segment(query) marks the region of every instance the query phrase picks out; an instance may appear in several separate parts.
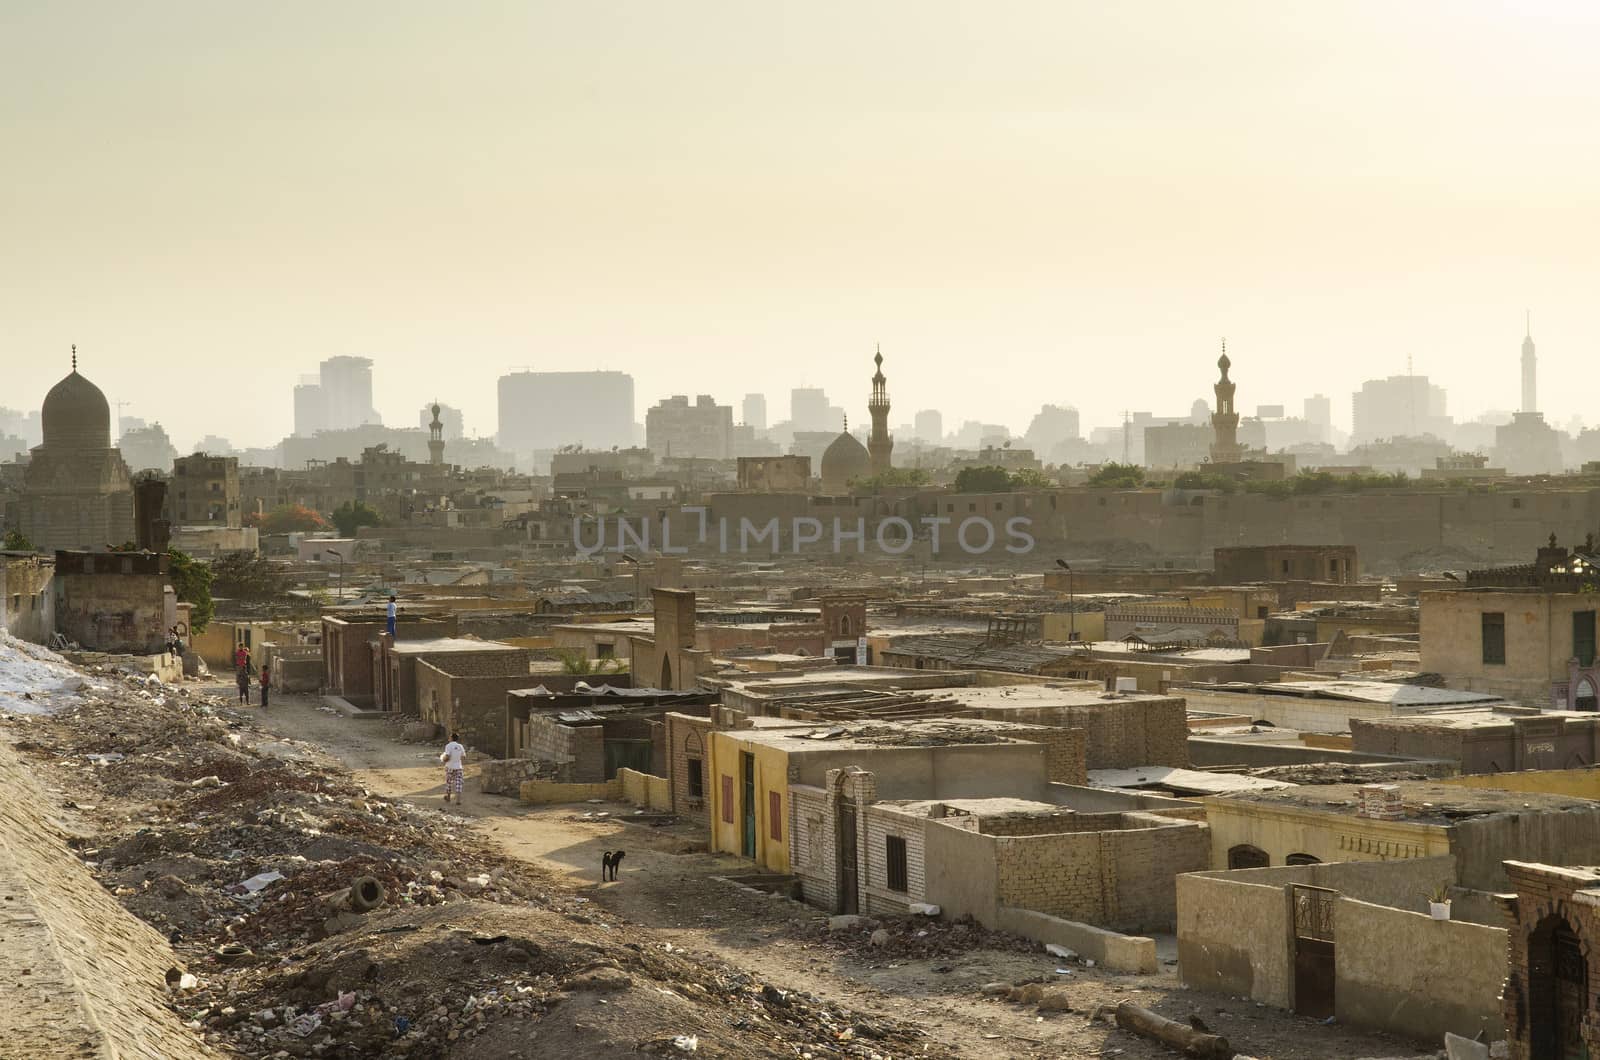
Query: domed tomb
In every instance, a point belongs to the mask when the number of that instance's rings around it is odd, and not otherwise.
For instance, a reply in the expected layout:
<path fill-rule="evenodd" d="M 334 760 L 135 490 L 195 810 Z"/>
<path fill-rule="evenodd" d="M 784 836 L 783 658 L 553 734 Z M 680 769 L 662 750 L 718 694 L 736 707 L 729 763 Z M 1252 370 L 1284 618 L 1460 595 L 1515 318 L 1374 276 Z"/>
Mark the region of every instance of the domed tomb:
<path fill-rule="evenodd" d="M 871 460 L 867 448 L 848 431 L 844 431 L 829 445 L 822 456 L 820 472 L 822 493 L 829 495 L 847 494 L 851 480 L 869 477 Z"/>

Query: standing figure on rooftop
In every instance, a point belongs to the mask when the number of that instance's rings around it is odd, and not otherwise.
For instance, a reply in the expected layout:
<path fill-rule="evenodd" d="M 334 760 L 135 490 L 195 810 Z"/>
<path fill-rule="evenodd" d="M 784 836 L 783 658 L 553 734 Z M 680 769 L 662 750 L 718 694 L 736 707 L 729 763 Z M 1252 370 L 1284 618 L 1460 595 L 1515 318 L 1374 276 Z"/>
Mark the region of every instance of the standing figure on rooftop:
<path fill-rule="evenodd" d="M 452 732 L 449 740 L 439 758 L 445 767 L 445 787 L 444 802 L 450 802 L 453 794 L 458 805 L 462 802 L 464 783 L 464 762 L 465 748 L 459 741 L 459 734 Z"/>
<path fill-rule="evenodd" d="M 392 592 L 389 596 L 386 611 L 386 626 L 387 632 L 392 639 L 396 635 L 397 607 L 396 597 Z"/>

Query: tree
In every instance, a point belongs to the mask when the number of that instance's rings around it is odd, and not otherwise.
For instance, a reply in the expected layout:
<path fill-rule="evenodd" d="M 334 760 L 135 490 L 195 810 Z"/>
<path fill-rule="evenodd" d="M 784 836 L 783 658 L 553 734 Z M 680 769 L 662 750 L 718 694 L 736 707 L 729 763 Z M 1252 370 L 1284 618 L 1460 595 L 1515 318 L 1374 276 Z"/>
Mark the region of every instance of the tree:
<path fill-rule="evenodd" d="M 0 550 L 22 552 L 32 552 L 37 551 L 34 546 L 20 531 L 14 529 L 7 532 L 0 544 Z"/>
<path fill-rule="evenodd" d="M 591 659 L 578 651 L 568 651 L 560 652 L 563 674 L 585 676 L 621 673 L 626 669 L 618 658 L 601 659 Z"/>
<path fill-rule="evenodd" d="M 1052 480 L 1041 470 L 1024 467 L 1011 472 L 1009 478 L 1012 490 L 1031 490 L 1055 488 L 1058 484 Z"/>
<path fill-rule="evenodd" d="M 1012 488 L 1011 476 L 1002 467 L 988 465 L 964 467 L 957 473 L 954 483 L 954 490 L 959 493 L 988 493 L 1009 492 Z"/>
<path fill-rule="evenodd" d="M 1087 480 L 1087 485 L 1091 487 L 1112 488 L 1137 488 L 1144 484 L 1145 476 L 1144 469 L 1138 465 L 1109 462 L 1100 466 Z"/>
<path fill-rule="evenodd" d="M 247 524 L 257 526 L 263 533 L 274 534 L 296 532 L 305 532 L 326 529 L 329 525 L 328 521 L 319 513 L 302 505 L 286 505 L 278 506 L 264 516 L 253 515 L 246 520 Z"/>
<path fill-rule="evenodd" d="M 283 596 L 287 590 L 287 581 L 277 567 L 264 557 L 245 551 L 236 551 L 219 556 L 210 566 L 212 579 L 211 588 L 222 597 L 246 600 L 267 600 Z"/>
<path fill-rule="evenodd" d="M 1216 490 L 1230 493 L 1235 491 L 1237 484 L 1235 480 L 1225 475 L 1196 470 L 1184 472 L 1177 475 L 1173 482 L 1174 488 L 1186 490 Z"/>
<path fill-rule="evenodd" d="M 891 468 L 880 474 L 853 480 L 849 484 L 854 489 L 866 492 L 877 492 L 888 489 L 925 486 L 931 481 L 927 471 L 921 468 Z"/>
<path fill-rule="evenodd" d="M 359 501 L 353 503 L 348 501 L 332 512 L 332 521 L 342 537 L 354 537 L 361 526 L 379 526 L 382 520 L 378 512 L 364 503 Z"/>
<path fill-rule="evenodd" d="M 206 564 L 199 562 L 180 550 L 169 549 L 169 577 L 178 601 L 191 604 L 190 623 L 191 633 L 202 633 L 215 613 L 211 595 L 212 571 Z"/>

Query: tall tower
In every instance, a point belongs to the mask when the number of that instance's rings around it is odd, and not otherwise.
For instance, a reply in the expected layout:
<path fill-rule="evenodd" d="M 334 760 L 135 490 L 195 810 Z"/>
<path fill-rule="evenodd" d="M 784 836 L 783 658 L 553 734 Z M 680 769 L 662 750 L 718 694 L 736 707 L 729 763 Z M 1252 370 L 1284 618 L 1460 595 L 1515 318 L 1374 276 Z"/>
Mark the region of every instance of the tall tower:
<path fill-rule="evenodd" d="M 1525 335 L 1521 348 L 1521 411 L 1527 413 L 1537 412 L 1537 375 L 1535 345 L 1531 337 L 1531 313 L 1526 316 Z"/>
<path fill-rule="evenodd" d="M 872 379 L 872 392 L 868 406 L 872 424 L 867 447 L 869 452 L 871 472 L 874 476 L 883 474 L 890 470 L 893 441 L 887 426 L 890 404 L 886 389 L 886 378 L 880 369 L 883 360 L 880 347 L 875 353 L 876 372 Z"/>
<path fill-rule="evenodd" d="M 1211 463 L 1237 463 L 1241 457 L 1241 449 L 1237 440 L 1237 430 L 1239 419 L 1234 406 L 1235 385 L 1229 378 L 1228 373 L 1231 363 L 1226 353 L 1225 338 L 1222 342 L 1222 352 L 1217 364 L 1220 371 L 1220 379 L 1214 386 L 1216 405 L 1211 420 L 1215 436 L 1210 451 Z"/>
<path fill-rule="evenodd" d="M 444 453 L 445 443 L 443 437 L 443 424 L 440 418 L 441 407 L 436 401 L 431 407 L 432 419 L 429 425 L 430 437 L 428 444 L 430 456 L 430 465 L 437 467 L 444 465 Z"/>

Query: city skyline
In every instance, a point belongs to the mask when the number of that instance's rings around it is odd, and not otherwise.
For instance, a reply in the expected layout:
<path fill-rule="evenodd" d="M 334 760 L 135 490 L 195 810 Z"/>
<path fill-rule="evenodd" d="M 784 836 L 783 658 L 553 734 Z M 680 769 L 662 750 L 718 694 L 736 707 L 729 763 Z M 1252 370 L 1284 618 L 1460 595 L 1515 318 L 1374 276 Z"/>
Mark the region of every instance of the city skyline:
<path fill-rule="evenodd" d="M 896 407 L 1023 427 L 1040 399 L 1078 406 L 1086 424 L 1114 423 L 1124 407 L 1176 413 L 1207 391 L 1209 352 L 1224 334 L 1235 351 L 1242 406 L 1294 400 L 1296 390 L 1339 395 L 1413 366 L 1449 389 L 1454 409 L 1516 408 L 1522 312 L 1530 307 L 1546 380 L 1581 370 L 1600 338 L 1590 307 L 1600 196 L 1592 181 L 1600 148 L 1584 135 L 1600 105 L 1588 58 L 1600 36 L 1600 11 L 1572 3 L 1294 6 L 1262 3 L 1103 9 L 1039 3 L 980 12 L 957 4 L 771 6 L 473 7 L 452 17 L 451 47 L 439 48 L 436 9 L 420 3 L 254 12 L 177 2 L 152 11 L 15 3 L 0 14 L 0 127 L 13 151 L 3 223 L 20 253 L 4 262 L 6 405 L 32 405 L 61 374 L 72 342 L 111 398 L 182 439 L 221 432 L 248 446 L 289 434 L 291 386 L 317 362 L 340 355 L 374 359 L 376 407 L 395 423 L 435 395 L 462 409 L 471 430 L 491 432 L 497 377 L 510 370 L 623 370 L 636 377 L 635 418 L 662 396 L 709 393 L 724 402 L 811 384 L 864 416 L 864 358 L 878 341 L 896 372 Z M 173 401 L 172 372 L 246 390 L 221 423 L 200 403 Z M 1556 424 L 1582 411 L 1573 388 L 1546 386 L 1545 413 Z"/>

